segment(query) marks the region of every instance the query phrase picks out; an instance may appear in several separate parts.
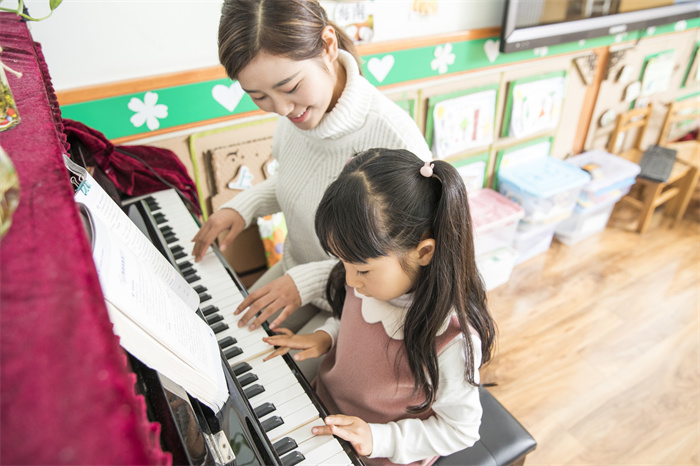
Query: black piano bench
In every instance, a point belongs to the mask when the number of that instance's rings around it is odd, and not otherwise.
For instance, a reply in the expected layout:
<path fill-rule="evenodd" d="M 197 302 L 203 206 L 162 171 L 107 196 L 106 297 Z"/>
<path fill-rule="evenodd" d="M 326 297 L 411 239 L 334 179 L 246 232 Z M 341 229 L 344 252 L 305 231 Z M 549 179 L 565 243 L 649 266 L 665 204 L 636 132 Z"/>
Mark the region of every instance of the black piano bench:
<path fill-rule="evenodd" d="M 438 466 L 520 466 L 524 464 L 526 455 L 535 449 L 537 444 L 535 440 L 523 426 L 486 389 L 480 388 L 480 399 L 483 411 L 480 429 L 480 439 L 471 447 L 448 456 L 439 458 L 434 464 Z"/>

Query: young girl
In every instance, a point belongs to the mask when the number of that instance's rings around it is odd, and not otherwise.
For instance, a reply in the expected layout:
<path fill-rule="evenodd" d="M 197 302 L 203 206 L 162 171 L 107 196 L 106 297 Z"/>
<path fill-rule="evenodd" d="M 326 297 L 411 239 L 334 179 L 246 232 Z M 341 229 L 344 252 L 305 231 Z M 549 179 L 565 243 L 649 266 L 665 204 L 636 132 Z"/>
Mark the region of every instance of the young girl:
<path fill-rule="evenodd" d="M 225 0 L 219 30 L 219 57 L 229 76 L 235 79 L 261 109 L 280 115 L 273 140 L 272 154 L 279 163 L 277 174 L 241 193 L 211 216 L 194 238 L 193 254 L 197 262 L 220 233 L 229 230 L 219 247 L 223 250 L 255 218 L 280 211 L 284 213 L 288 229 L 282 260 L 256 283 L 252 292 L 236 310 L 235 315 L 250 307 L 240 319 L 239 326 L 246 325 L 259 311 L 264 310 L 250 327 L 256 328 L 275 311 L 283 310 L 270 326 L 274 328 L 300 306 L 312 302 L 324 307 L 322 284 L 335 262 L 322 249 L 314 233 L 313 215 L 325 189 L 338 175 L 346 162 L 355 152 L 373 147 L 407 148 L 429 161 L 430 151 L 415 122 L 399 107 L 382 94 L 360 75 L 357 56 L 351 39 L 328 20 L 325 12 L 316 0 Z M 305 305 L 305 313 L 295 312 L 296 322 L 289 320 L 284 325 L 296 330 L 316 311 Z"/>
<path fill-rule="evenodd" d="M 323 196 L 315 217 L 316 231 L 324 250 L 340 259 L 328 280 L 326 292 L 335 316 L 313 334 L 295 335 L 285 329 L 264 341 L 279 347 L 267 359 L 297 348 L 296 360 L 325 355 L 313 384 L 317 393 L 332 415 L 325 419 L 326 426 L 313 429 L 317 435 L 335 435 L 351 442 L 360 455 L 368 455 L 367 464 L 432 464 L 436 458 L 467 448 L 477 440 L 481 414 L 478 390 L 480 365 L 491 359 L 496 327 L 487 309 L 485 290 L 475 264 L 472 230 L 465 186 L 456 169 L 444 161 L 425 162 L 406 150 L 369 149 L 353 158 Z"/>

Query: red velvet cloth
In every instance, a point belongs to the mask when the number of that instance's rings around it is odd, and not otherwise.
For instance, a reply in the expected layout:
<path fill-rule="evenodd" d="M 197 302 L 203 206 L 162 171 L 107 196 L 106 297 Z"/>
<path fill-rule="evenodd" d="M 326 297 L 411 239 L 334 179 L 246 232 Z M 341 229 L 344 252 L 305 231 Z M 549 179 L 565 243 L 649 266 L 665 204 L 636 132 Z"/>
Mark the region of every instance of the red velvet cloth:
<path fill-rule="evenodd" d="M 143 397 L 134 393 L 134 376 L 127 368 L 125 355 L 112 331 L 88 242 L 73 200 L 73 191 L 62 158 L 66 146 L 58 108 L 40 47 L 33 42 L 26 25 L 11 14 L 0 12 L 0 57 L 4 63 L 23 74 L 22 78 L 8 75 L 21 120 L 19 125 L 0 134 L 0 144 L 9 155 L 18 173 L 21 188 L 19 205 L 8 233 L 0 241 L 0 456 L 1 464 L 86 465 L 117 464 L 171 464 L 170 454 L 163 453 L 157 440 L 158 426 L 147 421 Z"/>
<path fill-rule="evenodd" d="M 152 146 L 128 145 L 115 146 L 100 132 L 74 120 L 63 119 L 64 131 L 70 142 L 76 140 L 83 144 L 88 154 L 114 184 L 120 192 L 130 196 L 136 196 L 175 187 L 190 200 L 195 213 L 201 214 L 196 192 L 196 185 L 188 175 L 185 167 L 172 151 Z M 73 159 L 76 163 L 81 164 L 77 158 L 74 154 Z M 127 154 L 132 154 L 135 158 Z"/>

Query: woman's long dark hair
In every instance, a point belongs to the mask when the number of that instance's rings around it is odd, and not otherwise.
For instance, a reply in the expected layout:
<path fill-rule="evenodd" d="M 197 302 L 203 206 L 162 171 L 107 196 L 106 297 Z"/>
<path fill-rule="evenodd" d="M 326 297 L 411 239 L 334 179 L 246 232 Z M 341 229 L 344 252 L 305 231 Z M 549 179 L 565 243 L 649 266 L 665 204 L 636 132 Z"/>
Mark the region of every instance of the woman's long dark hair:
<path fill-rule="evenodd" d="M 431 407 L 437 396 L 439 377 L 436 340 L 439 331 L 454 310 L 457 314 L 466 345 L 465 379 L 475 386 L 474 350 L 470 336 L 470 326 L 475 329 L 481 340 L 482 365 L 491 359 L 495 338 L 495 325 L 486 305 L 486 292 L 475 262 L 472 228 L 465 185 L 455 168 L 444 161 L 434 161 L 433 176 L 428 179 L 419 173 L 424 162 L 407 150 L 371 149 L 355 156 L 326 191 L 316 212 L 315 223 L 316 232 L 325 251 L 351 263 L 364 263 L 369 259 L 393 254 L 400 258 L 426 238 L 435 239 L 435 251 L 431 262 L 419 270 L 412 292 L 414 296 L 403 325 L 404 341 L 409 367 L 415 379 L 415 390 L 421 390 L 427 395 L 424 403 L 406 408 L 412 413 L 424 412 Z M 345 269 L 340 261 L 333 270 L 325 291 L 335 316 L 340 318 L 345 297 Z"/>
<path fill-rule="evenodd" d="M 354 56 L 359 66 L 360 60 L 352 39 L 340 28 L 328 19 L 325 11 L 316 0 L 224 0 L 218 31 L 219 58 L 229 77 L 233 79 L 262 51 L 274 56 L 280 56 L 296 60 L 303 60 L 320 58 L 326 46 L 322 38 L 322 31 L 327 26 L 334 26 L 339 48 L 347 51 Z"/>

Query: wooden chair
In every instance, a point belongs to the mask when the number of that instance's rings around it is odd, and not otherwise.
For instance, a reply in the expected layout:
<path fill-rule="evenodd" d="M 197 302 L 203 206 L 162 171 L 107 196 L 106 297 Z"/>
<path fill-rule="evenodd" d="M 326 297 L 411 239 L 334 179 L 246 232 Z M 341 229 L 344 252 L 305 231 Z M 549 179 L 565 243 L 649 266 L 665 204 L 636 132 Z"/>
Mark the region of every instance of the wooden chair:
<path fill-rule="evenodd" d="M 677 159 L 688 165 L 691 169 L 685 180 L 681 195 L 672 204 L 667 207 L 672 214 L 682 218 L 686 210 L 700 179 L 700 131 L 696 131 L 700 125 L 700 102 L 696 97 L 682 101 L 672 101 L 669 105 L 668 111 L 657 144 L 677 150 Z M 694 129 L 697 133 L 695 139 L 676 142 L 672 142 L 679 134 L 674 135 L 674 131 L 678 123 L 692 121 L 686 133 Z"/>
<path fill-rule="evenodd" d="M 680 219 L 685 211 L 680 201 L 689 188 L 690 181 L 687 177 L 691 171 L 691 167 L 678 158 L 667 181 L 663 182 L 653 181 L 638 177 L 635 184 L 627 195 L 622 198 L 621 202 L 632 206 L 640 211 L 636 227 L 636 231 L 640 233 L 646 232 L 653 214 L 657 207 L 669 203 L 670 208 L 664 213 L 674 217 L 674 221 Z M 645 107 L 631 110 L 619 115 L 615 128 L 611 134 L 608 146 L 609 152 L 620 156 L 635 163 L 639 163 L 644 152 L 641 146 L 652 112 L 652 105 Z M 620 150 L 621 145 L 618 139 L 630 135 L 633 130 L 636 131 L 635 139 L 630 149 Z M 669 202 L 673 200 L 677 202 Z"/>

